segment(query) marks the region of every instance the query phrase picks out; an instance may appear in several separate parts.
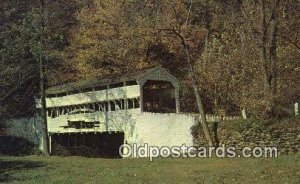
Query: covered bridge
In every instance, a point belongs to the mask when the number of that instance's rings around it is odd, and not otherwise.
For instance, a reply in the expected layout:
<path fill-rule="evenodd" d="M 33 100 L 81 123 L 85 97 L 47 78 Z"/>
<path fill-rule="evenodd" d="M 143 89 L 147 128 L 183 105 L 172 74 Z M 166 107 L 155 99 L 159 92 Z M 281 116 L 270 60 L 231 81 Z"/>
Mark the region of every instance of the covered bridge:
<path fill-rule="evenodd" d="M 180 113 L 179 92 L 179 81 L 172 75 L 164 69 L 157 67 L 105 78 L 81 81 L 51 87 L 46 90 L 47 121 L 51 152 L 55 152 L 51 145 L 57 144 L 70 148 L 86 146 L 99 147 L 106 145 L 110 145 L 108 149 L 115 150 L 123 143 L 142 145 L 146 143 L 150 145 L 161 146 L 179 146 L 183 144 L 192 145 L 192 136 L 190 132 L 190 128 L 195 122 L 195 116 Z M 37 108 L 40 108 L 40 100 L 37 100 Z"/>

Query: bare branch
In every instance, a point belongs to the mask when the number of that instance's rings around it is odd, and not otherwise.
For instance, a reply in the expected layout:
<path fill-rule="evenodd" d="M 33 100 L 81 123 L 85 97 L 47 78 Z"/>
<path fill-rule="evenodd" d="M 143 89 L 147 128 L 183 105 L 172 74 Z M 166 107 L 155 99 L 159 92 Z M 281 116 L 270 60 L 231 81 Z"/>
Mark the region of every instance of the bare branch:
<path fill-rule="evenodd" d="M 282 34 L 278 33 L 278 37 L 279 36 L 291 44 L 300 51 L 300 45 L 296 42 L 295 42 L 290 38 L 289 37 Z"/>
<path fill-rule="evenodd" d="M 190 6 L 188 12 L 186 19 L 185 25 L 186 24 L 187 25 L 190 13 L 192 6 L 193 1 L 191 0 L 190 2 Z"/>

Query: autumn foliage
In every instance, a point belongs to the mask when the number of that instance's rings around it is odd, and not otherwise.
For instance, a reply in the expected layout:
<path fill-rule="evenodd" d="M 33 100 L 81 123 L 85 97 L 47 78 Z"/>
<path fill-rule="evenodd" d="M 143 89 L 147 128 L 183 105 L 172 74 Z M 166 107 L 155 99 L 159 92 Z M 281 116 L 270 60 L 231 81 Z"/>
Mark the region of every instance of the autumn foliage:
<path fill-rule="evenodd" d="M 100 77 L 115 73 L 128 72 L 154 66 L 160 66 L 165 68 L 181 80 L 181 103 L 184 111 L 189 112 L 196 110 L 188 66 L 185 60 L 185 54 L 180 40 L 172 31 L 179 33 L 184 39 L 190 54 L 193 69 L 206 112 L 214 113 L 221 109 L 225 109 L 228 113 L 240 115 L 240 111 L 244 109 L 249 116 L 262 116 L 266 115 L 286 116 L 292 114 L 293 103 L 299 101 L 300 87 L 299 88 L 300 70 L 299 14 L 297 2 L 291 0 L 284 1 L 270 0 L 251 1 L 241 0 L 228 1 L 212 0 L 205 1 L 195 0 L 141 0 L 137 1 L 101 0 L 82 1 L 78 0 L 55 0 L 46 2 L 46 23 L 44 33 L 47 37 L 45 44 L 47 86 L 89 78 Z M 34 112 L 34 96 L 38 91 L 38 64 L 35 58 L 40 32 L 38 25 L 40 20 L 39 7 L 34 1 L 11 1 L 5 0 L 0 3 L 0 87 L 0 114 L 4 116 L 27 115 Z"/>

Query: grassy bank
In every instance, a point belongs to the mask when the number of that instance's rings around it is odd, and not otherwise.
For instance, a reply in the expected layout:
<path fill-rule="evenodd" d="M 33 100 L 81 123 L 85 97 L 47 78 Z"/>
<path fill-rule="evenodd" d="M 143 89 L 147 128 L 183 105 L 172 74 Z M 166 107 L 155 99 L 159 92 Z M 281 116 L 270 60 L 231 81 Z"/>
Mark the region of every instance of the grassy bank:
<path fill-rule="evenodd" d="M 228 159 L 216 159 L 218 158 L 202 159 L 198 158 L 180 159 L 157 159 L 150 163 L 147 159 L 105 159 L 77 157 L 43 157 L 39 156 L 17 157 L 0 157 L 0 183 L 72 183 L 300 183 L 300 155 L 295 156 L 283 156 L 278 158 L 262 159 L 248 159 L 244 158 Z"/>

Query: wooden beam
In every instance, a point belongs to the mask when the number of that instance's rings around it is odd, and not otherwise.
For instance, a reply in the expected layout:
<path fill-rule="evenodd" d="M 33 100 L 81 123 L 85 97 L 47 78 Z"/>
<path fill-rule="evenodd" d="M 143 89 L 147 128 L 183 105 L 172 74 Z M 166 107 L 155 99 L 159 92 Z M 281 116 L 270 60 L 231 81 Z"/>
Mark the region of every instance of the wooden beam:
<path fill-rule="evenodd" d="M 299 103 L 296 103 L 294 104 L 295 116 L 299 116 Z"/>
<path fill-rule="evenodd" d="M 180 113 L 180 99 L 179 92 L 179 88 L 175 88 L 175 97 L 176 109 L 176 113 Z"/>
<path fill-rule="evenodd" d="M 48 134 L 49 138 L 48 136 L 49 144 L 49 153 L 51 156 L 52 150 L 52 135 L 50 134 Z"/>

